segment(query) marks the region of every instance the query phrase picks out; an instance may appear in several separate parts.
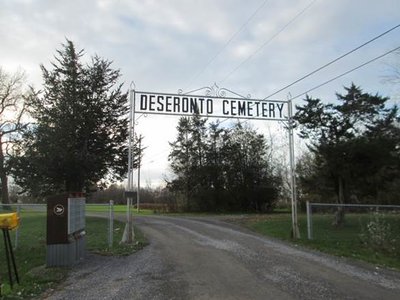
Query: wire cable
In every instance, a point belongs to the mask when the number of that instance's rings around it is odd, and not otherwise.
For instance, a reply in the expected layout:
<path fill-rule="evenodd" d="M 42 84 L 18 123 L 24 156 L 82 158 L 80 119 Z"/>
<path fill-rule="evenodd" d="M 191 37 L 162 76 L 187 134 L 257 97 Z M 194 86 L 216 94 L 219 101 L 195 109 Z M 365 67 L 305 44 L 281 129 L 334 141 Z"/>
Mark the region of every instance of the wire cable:
<path fill-rule="evenodd" d="M 267 96 L 264 100 L 271 97 L 284 90 L 307 78 L 325 68 L 345 57 L 358 50 L 378 39 L 389 33 L 394 30 L 400 27 L 400 24 L 399 24 L 373 38 L 357 47 L 351 50 L 331 61 L 322 66 L 307 74 L 288 85 Z"/>
<path fill-rule="evenodd" d="M 184 90 L 187 90 L 191 83 L 200 76 L 223 51 L 234 39 L 240 32 L 242 32 L 247 25 L 257 14 L 266 4 L 269 0 L 265 0 L 261 5 L 257 7 L 257 8 L 253 13 L 242 25 L 229 39 L 223 46 L 223 47 L 219 49 L 215 55 L 211 58 L 205 66 L 190 79 Z"/>
<path fill-rule="evenodd" d="M 323 86 L 340 78 L 363 67 L 371 63 L 388 55 L 400 49 L 400 46 L 397 47 L 378 56 L 362 64 L 347 71 L 316 86 L 312 88 L 293 97 L 290 97 L 289 100 L 290 100 L 296 99 L 306 94 Z M 224 120 L 220 121 L 220 125 L 221 124 L 233 118 L 225 118 Z M 250 121 L 251 120 L 245 120 L 241 123 L 246 123 Z"/>
<path fill-rule="evenodd" d="M 335 80 L 348 74 L 365 66 L 383 57 L 400 49 L 400 46 L 395 48 L 364 63 L 358 66 L 339 75 L 316 86 L 310 89 L 305 92 L 299 94 L 295 96 L 290 98 L 290 100 L 292 100 L 301 97 L 301 96 L 306 94 L 327 84 Z"/>
<path fill-rule="evenodd" d="M 265 42 L 259 47 L 251 54 L 237 66 L 226 76 L 219 82 L 222 83 L 225 81 L 240 68 L 259 52 L 273 40 L 278 36 L 288 27 L 297 19 L 309 9 L 317 0 L 314 0 L 310 3 L 302 10 L 297 14 L 287 23 L 276 33 Z"/>

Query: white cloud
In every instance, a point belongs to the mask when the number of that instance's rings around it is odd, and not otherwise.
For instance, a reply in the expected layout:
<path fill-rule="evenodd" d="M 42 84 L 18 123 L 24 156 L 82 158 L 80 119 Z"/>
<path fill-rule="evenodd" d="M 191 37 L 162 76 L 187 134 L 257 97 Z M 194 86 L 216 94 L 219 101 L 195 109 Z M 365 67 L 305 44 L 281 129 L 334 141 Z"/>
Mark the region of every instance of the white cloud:
<path fill-rule="evenodd" d="M 208 67 L 200 75 L 196 76 L 252 14 L 263 1 L 219 0 L 190 1 L 186 0 L 145 0 L 139 1 L 119 0 L 54 1 L 46 0 L 26 1 L 4 0 L 0 12 L 0 65 L 10 72 L 20 67 L 26 70 L 29 80 L 39 87 L 41 80 L 39 64 L 49 66 L 56 51 L 67 37 L 75 42 L 77 49 L 85 48 L 88 57 L 95 53 L 114 62 L 114 67 L 121 69 L 126 88 L 133 79 L 140 90 L 174 92 L 189 85 L 194 88 L 219 82 L 274 35 L 312 0 L 269 1 Z M 349 0 L 321 1 L 315 2 L 306 12 L 233 73 L 222 85 L 242 94 L 250 93 L 253 97 L 262 98 L 393 26 L 400 20 L 400 4 L 398 0 Z M 400 28 L 390 34 L 302 82 L 276 95 L 280 99 L 286 99 L 288 92 L 295 95 L 315 86 L 390 49 L 400 45 Z M 157 160 L 156 168 L 150 163 L 148 173 L 154 179 L 161 178 L 167 166 L 168 144 L 175 136 L 176 118 L 150 117 L 140 120 L 137 128 L 145 137 L 147 159 Z M 383 84 L 381 79 L 387 70 L 380 61 L 312 92 L 313 96 L 328 99 L 334 97 L 334 92 L 353 81 L 368 91 L 389 95 L 394 92 L 391 86 Z"/>

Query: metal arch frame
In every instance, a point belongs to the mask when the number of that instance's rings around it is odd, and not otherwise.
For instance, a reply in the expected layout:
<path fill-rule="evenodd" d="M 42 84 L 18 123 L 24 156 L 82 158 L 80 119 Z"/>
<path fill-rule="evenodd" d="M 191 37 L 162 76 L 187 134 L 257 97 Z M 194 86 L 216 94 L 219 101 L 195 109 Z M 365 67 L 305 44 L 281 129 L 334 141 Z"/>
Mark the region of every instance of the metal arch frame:
<path fill-rule="evenodd" d="M 126 193 L 127 202 L 126 219 L 126 224 L 121 242 L 128 243 L 132 243 L 134 239 L 133 220 L 132 214 L 133 190 L 133 150 L 135 127 L 135 91 L 136 87 L 133 81 L 130 86 L 129 95 L 129 117 L 128 140 L 128 160 L 127 189 L 128 193 Z"/>
<path fill-rule="evenodd" d="M 292 227 L 292 237 L 295 239 L 300 238 L 297 213 L 297 194 L 294 161 L 295 161 L 294 140 L 293 129 L 294 125 L 293 116 L 293 107 L 292 100 L 290 99 L 286 101 L 268 100 L 270 102 L 287 103 L 288 116 L 287 119 L 276 119 L 254 118 L 238 116 L 209 116 L 207 117 L 228 118 L 253 120 L 276 121 L 287 122 L 287 127 L 289 138 L 290 175 L 291 179 L 291 193 Z M 133 81 L 130 86 L 129 97 L 130 108 L 129 129 L 128 152 L 128 179 L 127 190 L 133 193 L 133 147 L 135 130 L 136 100 L 136 87 Z M 227 93 L 234 95 L 239 98 L 229 98 L 232 99 L 250 100 L 251 95 L 244 96 L 226 88 L 220 88 L 215 82 L 213 86 L 207 87 L 208 86 L 185 92 L 182 89 L 178 90 L 178 95 L 191 95 L 196 96 L 194 93 L 205 91 L 205 95 L 214 98 L 225 98 Z M 124 242 L 133 242 L 133 233 L 132 210 L 131 212 L 133 198 L 131 193 L 128 194 L 131 195 L 127 197 L 127 223 L 125 228 L 127 235 Z M 188 116 L 188 114 L 165 113 L 164 115 L 183 116 Z M 264 101 L 267 99 L 257 100 L 260 101 Z M 164 113 L 157 113 L 162 115 Z M 138 196 L 140 191 L 138 190 Z M 163 94 L 172 95 L 165 93 Z"/>

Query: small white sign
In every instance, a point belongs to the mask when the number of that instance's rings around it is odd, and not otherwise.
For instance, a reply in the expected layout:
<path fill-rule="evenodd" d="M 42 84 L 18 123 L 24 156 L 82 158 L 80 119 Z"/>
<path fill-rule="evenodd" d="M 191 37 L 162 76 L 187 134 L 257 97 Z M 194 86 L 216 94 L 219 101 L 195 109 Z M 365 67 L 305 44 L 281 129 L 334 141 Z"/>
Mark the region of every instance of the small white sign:
<path fill-rule="evenodd" d="M 60 216 L 61 214 L 62 216 L 65 210 L 64 206 L 60 204 L 59 204 L 55 205 L 55 206 L 53 210 L 54 214 Z"/>

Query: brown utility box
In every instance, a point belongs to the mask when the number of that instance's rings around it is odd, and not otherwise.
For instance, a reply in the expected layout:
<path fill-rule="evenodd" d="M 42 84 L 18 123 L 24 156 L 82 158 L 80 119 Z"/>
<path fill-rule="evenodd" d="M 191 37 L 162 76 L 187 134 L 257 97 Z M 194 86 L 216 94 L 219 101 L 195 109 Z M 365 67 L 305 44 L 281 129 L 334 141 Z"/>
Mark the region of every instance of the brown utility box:
<path fill-rule="evenodd" d="M 47 198 L 47 251 L 46 258 L 47 266 L 69 266 L 74 264 L 83 259 L 85 250 L 85 198 L 80 196 L 81 194 L 76 195 L 66 194 L 59 194 L 61 195 L 52 196 Z"/>

